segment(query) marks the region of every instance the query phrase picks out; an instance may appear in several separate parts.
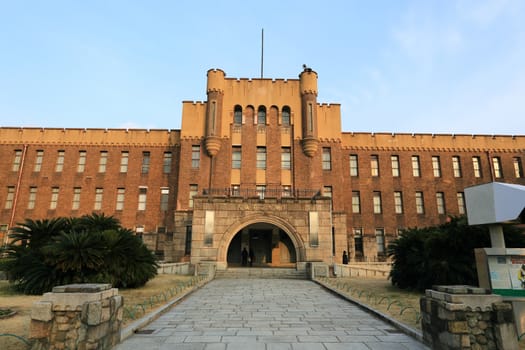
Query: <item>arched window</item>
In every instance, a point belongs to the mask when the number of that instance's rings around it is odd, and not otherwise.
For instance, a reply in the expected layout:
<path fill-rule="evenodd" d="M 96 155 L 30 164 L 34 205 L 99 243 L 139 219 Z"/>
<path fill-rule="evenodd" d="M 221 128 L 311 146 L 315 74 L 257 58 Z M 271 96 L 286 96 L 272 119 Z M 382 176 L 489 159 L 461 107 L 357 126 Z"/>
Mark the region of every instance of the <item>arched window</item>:
<path fill-rule="evenodd" d="M 265 106 L 259 106 L 258 111 L 257 124 L 266 124 L 266 110 Z"/>
<path fill-rule="evenodd" d="M 234 121 L 233 119 L 234 124 L 238 124 L 236 125 L 242 124 L 242 107 L 239 105 L 235 105 L 234 110 Z"/>
<path fill-rule="evenodd" d="M 283 126 L 289 126 L 290 124 L 290 107 L 286 106 L 285 105 L 282 109 L 282 113 L 281 117 L 282 119 L 281 121 Z"/>

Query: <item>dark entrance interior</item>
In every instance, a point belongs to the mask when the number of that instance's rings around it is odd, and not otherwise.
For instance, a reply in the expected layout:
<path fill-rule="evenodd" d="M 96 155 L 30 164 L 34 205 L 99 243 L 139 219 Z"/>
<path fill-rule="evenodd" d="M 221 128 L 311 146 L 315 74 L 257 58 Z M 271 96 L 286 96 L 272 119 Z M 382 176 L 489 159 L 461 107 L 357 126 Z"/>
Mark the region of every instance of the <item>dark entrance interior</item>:
<path fill-rule="evenodd" d="M 243 229 L 236 234 L 229 245 L 227 258 L 228 266 L 243 266 L 242 261 L 242 251 L 244 248 L 249 252 L 251 251 L 253 259 L 249 259 L 246 266 L 259 267 L 288 267 L 295 266 L 296 260 L 296 255 L 295 248 L 290 238 L 284 231 L 273 225 L 265 224 L 253 224 Z"/>

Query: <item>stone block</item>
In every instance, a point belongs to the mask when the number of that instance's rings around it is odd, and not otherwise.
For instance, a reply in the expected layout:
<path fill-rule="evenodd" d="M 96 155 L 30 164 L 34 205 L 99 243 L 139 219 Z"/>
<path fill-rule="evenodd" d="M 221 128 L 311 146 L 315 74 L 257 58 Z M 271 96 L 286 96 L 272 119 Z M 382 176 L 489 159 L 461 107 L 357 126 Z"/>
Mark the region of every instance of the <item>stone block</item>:
<path fill-rule="evenodd" d="M 34 302 L 31 311 L 31 319 L 37 320 L 40 321 L 49 321 L 53 319 L 54 315 L 52 308 L 53 304 L 51 302 L 37 301 L 38 302 Z"/>
<path fill-rule="evenodd" d="M 81 320 L 82 318 L 82 322 L 86 323 L 88 325 L 97 325 L 101 323 L 102 313 L 102 303 L 100 302 L 90 302 L 92 303 L 87 303 L 83 305 L 82 315 Z"/>
<path fill-rule="evenodd" d="M 51 329 L 52 322 L 48 321 L 49 322 L 35 320 L 31 320 L 29 334 L 29 338 L 32 339 L 49 338 Z"/>
<path fill-rule="evenodd" d="M 448 321 L 448 326 L 447 328 L 449 332 L 456 334 L 468 333 L 468 326 L 466 321 L 450 321 L 449 323 Z"/>

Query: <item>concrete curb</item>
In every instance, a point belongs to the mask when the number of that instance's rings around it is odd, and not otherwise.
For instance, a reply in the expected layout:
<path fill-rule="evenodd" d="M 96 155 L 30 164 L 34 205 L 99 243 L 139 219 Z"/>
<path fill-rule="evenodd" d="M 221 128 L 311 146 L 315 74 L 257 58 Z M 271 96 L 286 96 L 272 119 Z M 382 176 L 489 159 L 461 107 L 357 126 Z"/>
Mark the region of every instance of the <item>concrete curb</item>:
<path fill-rule="evenodd" d="M 317 283 L 323 287 L 327 289 L 345 299 L 374 314 L 380 318 L 391 324 L 406 334 L 425 344 L 426 344 L 423 338 L 422 332 L 418 330 L 408 326 L 394 319 L 388 315 L 374 309 L 367 305 L 363 303 L 359 300 L 343 294 L 338 290 L 318 280 L 311 280 Z"/>

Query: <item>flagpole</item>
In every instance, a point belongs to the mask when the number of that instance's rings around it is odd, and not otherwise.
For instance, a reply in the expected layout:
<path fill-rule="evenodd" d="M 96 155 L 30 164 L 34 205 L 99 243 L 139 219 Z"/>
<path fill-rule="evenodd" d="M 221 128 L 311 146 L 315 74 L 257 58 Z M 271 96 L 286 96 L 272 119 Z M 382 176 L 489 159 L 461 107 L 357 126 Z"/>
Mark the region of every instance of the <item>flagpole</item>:
<path fill-rule="evenodd" d="M 262 29 L 261 34 L 261 80 L 263 77 L 263 67 L 264 57 L 264 29 Z"/>

